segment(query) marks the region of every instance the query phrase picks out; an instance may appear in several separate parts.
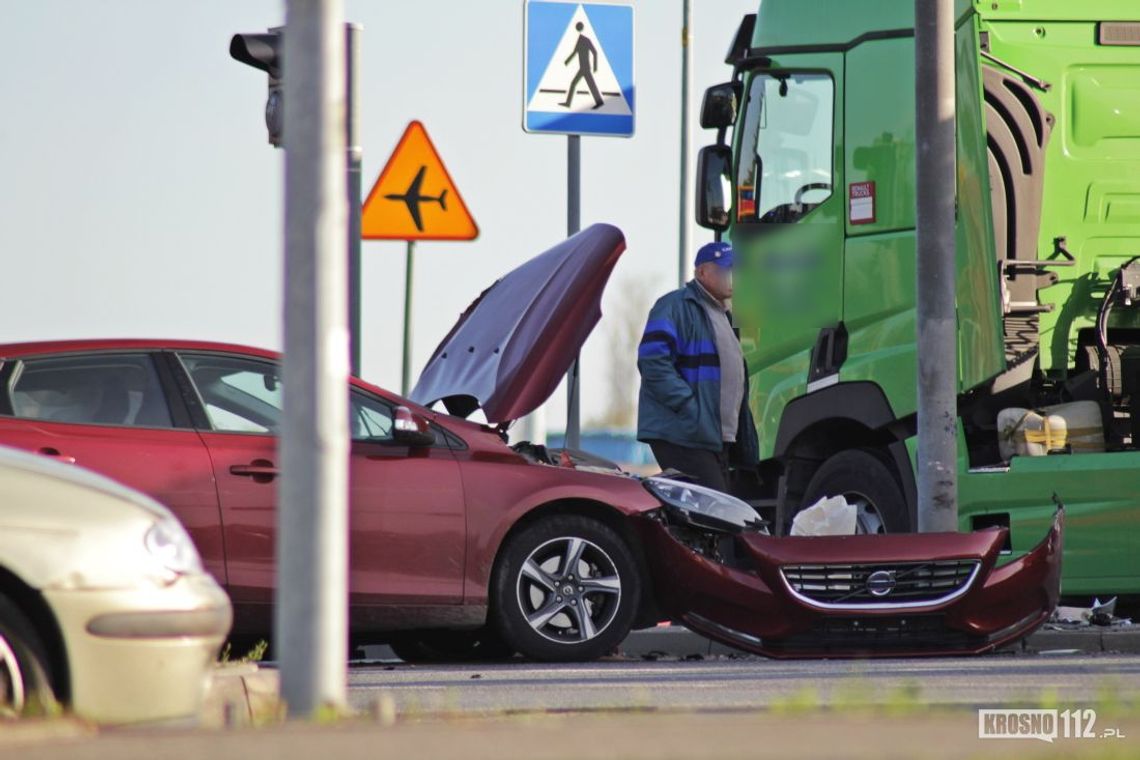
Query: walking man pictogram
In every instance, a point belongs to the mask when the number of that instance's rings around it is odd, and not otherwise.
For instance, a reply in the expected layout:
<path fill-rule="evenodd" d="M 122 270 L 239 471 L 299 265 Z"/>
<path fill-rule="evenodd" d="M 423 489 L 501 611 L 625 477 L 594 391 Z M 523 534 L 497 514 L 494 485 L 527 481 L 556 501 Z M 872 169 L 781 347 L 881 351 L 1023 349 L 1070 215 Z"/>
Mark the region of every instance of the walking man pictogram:
<path fill-rule="evenodd" d="M 581 33 L 584 28 L 583 22 L 578 22 L 575 27 L 579 34 L 574 50 L 564 63 L 568 67 L 574 58 L 578 58 L 578 70 L 568 87 L 566 99 L 561 105 L 569 108 L 580 80 L 584 79 L 594 99 L 594 110 L 603 106 L 604 102 L 592 74 L 597 71 L 598 61 L 598 52 L 590 39 Z M 591 64 L 591 54 L 593 59 Z"/>

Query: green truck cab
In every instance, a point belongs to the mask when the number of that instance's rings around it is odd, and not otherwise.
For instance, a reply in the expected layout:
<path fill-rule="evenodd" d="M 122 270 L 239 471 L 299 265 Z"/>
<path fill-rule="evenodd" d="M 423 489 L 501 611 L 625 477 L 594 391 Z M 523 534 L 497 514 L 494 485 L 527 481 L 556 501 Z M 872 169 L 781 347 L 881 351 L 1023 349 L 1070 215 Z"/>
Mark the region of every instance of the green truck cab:
<path fill-rule="evenodd" d="M 1066 505 L 1063 591 L 1069 595 L 1140 592 L 1140 308 L 1140 181 L 1140 8 L 1131 0 L 1074 3 L 1067 0 L 958 0 L 956 14 L 957 187 L 957 243 L 959 510 L 962 530 L 1008 524 L 1013 556 L 1030 548 L 1051 523 L 1054 495 Z M 750 372 L 750 400 L 760 436 L 762 482 L 749 495 L 771 513 L 778 531 L 785 531 L 796 511 L 825 495 L 844 494 L 858 505 L 862 530 L 908 531 L 916 528 L 915 159 L 914 0 L 762 0 L 758 14 L 745 17 L 727 55 L 733 79 L 707 89 L 700 120 L 718 139 L 698 155 L 697 222 L 729 237 L 737 253 L 734 310 Z M 1062 440 L 1046 441 L 1047 456 L 1011 456 L 999 446 L 1002 410 L 1034 410 L 1074 402 L 1097 402 L 1104 443 L 1090 449 Z"/>

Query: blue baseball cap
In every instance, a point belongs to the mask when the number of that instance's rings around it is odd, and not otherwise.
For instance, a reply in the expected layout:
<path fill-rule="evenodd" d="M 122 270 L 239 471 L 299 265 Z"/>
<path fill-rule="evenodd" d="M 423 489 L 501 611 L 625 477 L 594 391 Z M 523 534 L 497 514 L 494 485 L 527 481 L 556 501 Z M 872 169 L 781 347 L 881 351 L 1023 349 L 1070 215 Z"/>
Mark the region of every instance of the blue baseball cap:
<path fill-rule="evenodd" d="M 714 263 L 726 269 L 732 269 L 734 262 L 734 255 L 732 247 L 727 242 L 711 242 L 701 246 L 696 255 L 694 266 L 699 266 L 706 263 Z"/>

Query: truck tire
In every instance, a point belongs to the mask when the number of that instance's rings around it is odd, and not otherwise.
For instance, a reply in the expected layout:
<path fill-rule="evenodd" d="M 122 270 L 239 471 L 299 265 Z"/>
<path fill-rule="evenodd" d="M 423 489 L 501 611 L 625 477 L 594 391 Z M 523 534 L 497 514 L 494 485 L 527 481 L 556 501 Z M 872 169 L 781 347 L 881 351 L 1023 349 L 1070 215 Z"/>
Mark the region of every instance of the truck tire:
<path fill-rule="evenodd" d="M 555 662 L 592 660 L 612 652 L 629 632 L 639 607 L 641 582 L 632 550 L 614 530 L 598 520 L 576 515 L 561 515 L 537 521 L 507 539 L 492 579 L 491 617 L 508 646 L 530 659 Z"/>
<path fill-rule="evenodd" d="M 801 509 L 813 505 L 823 497 L 844 496 L 848 502 L 856 504 L 858 511 L 856 533 L 898 533 L 911 531 L 906 502 L 902 489 L 892 469 L 873 453 L 862 449 L 853 449 L 840 452 L 827 459 L 810 480 L 805 491 Z"/>
<path fill-rule="evenodd" d="M 5 597 L 0 594 L 0 718 L 7 716 L 41 717 L 56 714 L 58 706 L 49 675 L 48 656 L 33 627 L 18 607 Z"/>

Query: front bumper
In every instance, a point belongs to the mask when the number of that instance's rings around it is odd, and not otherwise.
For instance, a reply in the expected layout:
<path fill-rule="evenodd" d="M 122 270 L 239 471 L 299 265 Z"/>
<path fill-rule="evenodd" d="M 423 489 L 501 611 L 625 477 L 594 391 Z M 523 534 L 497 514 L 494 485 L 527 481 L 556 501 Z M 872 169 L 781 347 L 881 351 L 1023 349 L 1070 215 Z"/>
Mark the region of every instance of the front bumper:
<path fill-rule="evenodd" d="M 697 632 L 731 646 L 772 657 L 856 657 L 963 654 L 988 652 L 1030 634 L 1050 616 L 1059 598 L 1064 511 L 1058 510 L 1048 534 L 1033 550 L 1003 566 L 995 567 L 1006 529 L 989 529 L 972 533 L 909 534 L 882 536 L 776 537 L 742 533 L 731 538 L 731 559 L 714 558 L 698 552 L 658 515 L 637 518 L 661 609 Z M 888 596 L 868 604 L 828 605 L 798 595 L 781 570 L 794 566 L 833 566 L 840 562 L 869 566 L 933 561 L 969 560 L 977 569 L 963 589 L 930 602 L 891 603 Z"/>
<path fill-rule="evenodd" d="M 42 593 L 55 615 L 64 639 L 71 684 L 71 707 L 78 716 L 102 723 L 124 723 L 196 720 L 215 659 L 233 621 L 229 598 L 210 576 L 183 576 L 167 587 L 111 590 L 46 590 Z"/>

